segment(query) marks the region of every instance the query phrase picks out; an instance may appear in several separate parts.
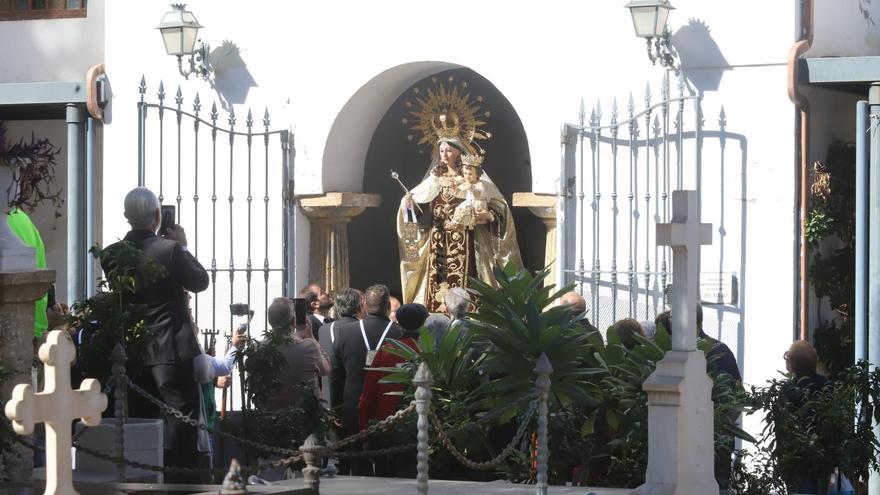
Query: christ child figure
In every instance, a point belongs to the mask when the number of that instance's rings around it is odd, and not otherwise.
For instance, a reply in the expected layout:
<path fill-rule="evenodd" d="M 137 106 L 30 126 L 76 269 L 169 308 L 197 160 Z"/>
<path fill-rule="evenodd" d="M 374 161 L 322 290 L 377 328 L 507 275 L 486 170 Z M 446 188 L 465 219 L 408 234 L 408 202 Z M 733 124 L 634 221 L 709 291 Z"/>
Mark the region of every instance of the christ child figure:
<path fill-rule="evenodd" d="M 449 222 L 453 228 L 465 228 L 471 230 L 475 227 L 479 215 L 488 212 L 487 193 L 487 188 L 485 184 L 481 179 L 483 171 L 481 166 L 471 166 L 465 165 L 462 169 L 462 175 L 464 180 L 457 188 L 457 192 L 456 196 L 465 199 L 455 209 L 451 219 Z"/>

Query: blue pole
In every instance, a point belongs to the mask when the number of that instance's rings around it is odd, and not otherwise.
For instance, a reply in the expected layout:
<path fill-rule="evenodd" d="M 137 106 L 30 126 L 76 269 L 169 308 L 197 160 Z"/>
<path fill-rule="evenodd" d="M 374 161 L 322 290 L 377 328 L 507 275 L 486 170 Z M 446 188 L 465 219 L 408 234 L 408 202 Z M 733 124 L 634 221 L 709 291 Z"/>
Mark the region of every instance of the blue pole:
<path fill-rule="evenodd" d="M 82 220 L 84 212 L 83 207 L 83 152 L 82 148 L 83 136 L 83 125 L 82 110 L 75 104 L 66 104 L 67 141 L 67 272 L 67 282 L 66 301 L 71 304 L 82 299 L 84 294 L 83 278 L 83 266 L 84 254 Z"/>
<path fill-rule="evenodd" d="M 94 184 L 95 164 L 95 132 L 96 120 L 90 116 L 86 119 L 86 143 L 85 198 L 85 217 L 86 225 L 85 240 L 83 248 L 87 252 L 95 243 L 95 196 Z M 85 266 L 85 297 L 91 297 L 95 292 L 95 262 L 89 252 L 83 253 Z"/>
<path fill-rule="evenodd" d="M 868 202 L 869 212 L 869 225 L 876 228 L 869 228 L 868 237 L 868 323 L 868 351 L 869 361 L 875 368 L 880 362 L 880 128 L 876 128 L 880 120 L 880 83 L 873 83 L 869 90 L 870 120 L 871 124 L 869 134 L 870 139 L 869 194 Z M 869 495 L 880 495 L 880 472 L 871 471 L 869 478 Z M 873 429 L 875 437 L 880 437 L 880 425 L 875 424 Z"/>
<path fill-rule="evenodd" d="M 868 102 L 863 100 L 857 103 L 856 110 L 856 160 L 855 181 L 856 195 L 855 200 L 856 214 L 855 237 L 855 305 L 854 312 L 855 330 L 854 334 L 855 344 L 854 362 L 868 359 L 867 296 L 868 287 L 867 283 L 868 225 L 868 170 L 869 143 L 868 128 Z"/>

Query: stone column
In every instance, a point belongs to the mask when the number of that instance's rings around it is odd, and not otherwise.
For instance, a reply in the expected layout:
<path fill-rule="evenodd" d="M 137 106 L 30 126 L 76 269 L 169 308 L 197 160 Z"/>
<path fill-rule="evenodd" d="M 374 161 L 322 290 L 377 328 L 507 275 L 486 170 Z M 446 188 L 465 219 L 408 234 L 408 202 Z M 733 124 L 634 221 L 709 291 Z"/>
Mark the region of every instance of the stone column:
<path fill-rule="evenodd" d="M 35 270 L 35 249 L 25 246 L 8 228 L 6 208 L 0 210 L 0 364 L 8 374 L 0 382 L 0 406 L 5 406 L 16 384 L 32 382 L 31 373 L 34 355 L 33 343 L 34 331 L 34 302 L 43 296 L 55 279 L 55 270 Z M 33 453 L 29 449 L 14 443 L 11 449 L 0 453 L 0 471 L 14 481 L 32 481 Z M 12 168 L 3 164 L 0 168 L 0 201 L 5 205 L 14 191 L 9 188 L 13 181 Z M 29 442 L 32 437 L 25 437 Z"/>
<path fill-rule="evenodd" d="M 34 352 L 33 346 L 34 330 L 34 305 L 36 300 L 44 295 L 55 278 L 55 270 L 37 270 L 35 271 L 0 272 L 0 363 L 9 375 L 3 379 L 0 389 L 0 404 L 4 405 L 11 397 L 12 388 L 21 383 L 31 383 L 31 374 Z M 33 451 L 14 443 L 11 448 L 0 455 L 0 471 L 14 481 L 28 481 L 32 480 L 33 458 Z M 4 213 L 0 219 L 5 225 L 6 219 Z M 31 437 L 23 437 L 29 442 Z"/>
<path fill-rule="evenodd" d="M 350 277 L 349 262 L 349 250 L 347 226 L 351 219 L 363 212 L 365 208 L 379 206 L 381 199 L 379 195 L 344 192 L 331 192 L 318 196 L 299 199 L 300 206 L 305 215 L 309 218 L 311 227 L 310 241 L 309 282 L 319 284 L 329 292 L 334 292 L 349 286 Z"/>
<path fill-rule="evenodd" d="M 555 283 L 559 264 L 556 259 L 557 235 L 557 219 L 556 215 L 557 199 L 556 194 L 548 193 L 518 192 L 513 194 L 512 206 L 517 207 L 526 207 L 536 216 L 541 219 L 547 229 L 545 245 L 545 251 L 544 266 L 549 266 L 550 272 L 546 280 L 550 283 Z"/>

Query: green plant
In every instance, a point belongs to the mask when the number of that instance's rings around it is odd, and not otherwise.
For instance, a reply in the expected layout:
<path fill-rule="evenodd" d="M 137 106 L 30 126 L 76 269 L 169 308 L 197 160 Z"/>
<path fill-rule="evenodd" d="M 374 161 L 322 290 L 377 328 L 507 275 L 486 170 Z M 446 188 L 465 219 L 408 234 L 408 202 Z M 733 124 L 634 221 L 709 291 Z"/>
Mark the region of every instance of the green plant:
<path fill-rule="evenodd" d="M 146 306 L 133 301 L 133 296 L 142 288 L 168 276 L 166 270 L 155 261 L 145 258 L 140 250 L 130 243 L 123 241 L 105 250 L 96 245 L 89 250 L 105 269 L 104 278 L 99 280 L 95 296 L 74 303 L 68 325 L 81 330 L 88 336 L 88 344 L 79 348 L 85 373 L 105 383 L 110 371 L 109 357 L 116 343 L 121 342 L 125 349 L 127 358 L 126 367 L 129 376 L 137 376 L 145 364 L 146 350 L 153 337 L 144 322 Z"/>
<path fill-rule="evenodd" d="M 405 391 L 388 393 L 402 397 L 402 403 L 407 403 L 413 398 L 414 388 L 412 384 L 416 371 L 422 362 L 427 364 L 433 375 L 432 396 L 432 405 L 445 430 L 451 432 L 450 437 L 457 447 L 476 459 L 492 458 L 496 453 L 487 435 L 487 428 L 474 427 L 474 420 L 487 412 L 476 392 L 482 380 L 480 375 L 479 368 L 484 358 L 481 345 L 475 343 L 472 334 L 460 325 L 453 325 L 441 338 L 436 338 L 426 328 L 422 328 L 414 349 L 399 340 L 389 339 L 385 350 L 407 361 L 394 368 L 369 368 L 387 373 L 379 382 L 403 385 Z M 433 477 L 456 478 L 468 473 L 443 449 L 437 449 L 432 454 L 431 462 Z M 415 434 L 414 424 L 410 422 L 397 427 L 386 437 L 394 438 L 383 442 L 388 445 L 411 443 Z"/>
<path fill-rule="evenodd" d="M 758 445 L 766 464 L 760 467 L 757 475 L 746 473 L 745 480 L 759 486 L 766 483 L 766 477 L 775 478 L 785 485 L 785 492 L 795 492 L 805 479 L 828 480 L 836 467 L 851 480 L 867 479 L 868 471 L 880 467 L 880 443 L 872 431 L 872 422 L 880 421 L 880 370 L 870 370 L 868 364 L 862 361 L 838 374 L 838 379 L 821 386 L 788 378 L 771 380 L 764 388 L 753 387 L 751 393 L 752 413 L 764 413 L 764 425 Z M 860 415 L 856 416 L 858 401 Z"/>
<path fill-rule="evenodd" d="M 647 465 L 648 439 L 648 418 L 647 395 L 642 389 L 642 384 L 653 372 L 657 363 L 671 348 L 671 339 L 668 333 L 661 329 L 656 332 L 654 342 L 636 334 L 637 345 L 627 349 L 614 328 L 608 328 L 605 343 L 598 334 L 589 336 L 594 351 L 593 356 L 587 360 L 593 374 L 587 391 L 597 402 L 596 406 L 584 408 L 583 414 L 584 420 L 579 430 L 582 436 L 591 435 L 596 438 L 588 463 L 584 467 L 580 481 L 584 483 L 590 480 L 601 485 L 635 487 L 642 483 Z M 716 373 L 711 364 L 721 356 L 708 356 L 713 343 L 707 339 L 700 339 L 698 346 L 707 356 L 707 372 L 713 380 L 712 396 L 714 403 L 714 435 L 716 456 L 720 459 L 728 458 L 730 454 L 728 445 L 731 437 L 754 441 L 747 433 L 737 427 L 734 420 L 745 405 L 744 391 L 727 373 Z"/>
<path fill-rule="evenodd" d="M 477 340 L 487 343 L 482 369 L 489 379 L 476 392 L 484 398 L 488 409 L 516 403 L 518 399 L 533 392 L 536 377 L 533 370 L 540 355 L 546 354 L 553 368 L 551 376 L 551 407 L 555 409 L 568 404 L 584 405 L 595 402 L 586 391 L 591 370 L 584 370 L 582 357 L 590 352 L 587 336 L 575 323 L 571 309 L 566 306 L 549 306 L 572 287 L 553 292 L 555 285 L 541 286 L 550 271 L 544 270 L 534 275 L 525 270 L 517 270 L 509 263 L 503 270 L 496 268 L 494 272 L 499 288 L 495 288 L 475 278 L 470 279 L 471 289 L 478 297 L 480 302 L 475 313 L 471 314 L 471 329 Z"/>
<path fill-rule="evenodd" d="M 292 343 L 293 339 L 288 330 L 284 329 L 280 330 L 270 328 L 264 331 L 262 340 L 249 339 L 241 353 L 242 357 L 240 362 L 245 371 L 244 376 L 245 389 L 249 400 L 258 409 L 264 408 L 267 402 L 280 390 L 282 385 L 280 371 L 288 365 L 279 349 L 283 346 Z"/>
<path fill-rule="evenodd" d="M 314 393 L 314 389 L 308 384 L 295 385 L 294 396 L 298 398 L 295 403 L 290 404 L 280 410 L 268 411 L 259 408 L 246 410 L 243 414 L 244 426 L 230 427 L 232 433 L 246 436 L 266 445 L 291 449 L 298 449 L 309 435 L 315 434 L 320 438 L 325 438 L 335 418 L 322 404 L 320 398 Z M 249 458 L 257 458 L 258 452 L 249 450 Z"/>
<path fill-rule="evenodd" d="M 852 145 L 836 142 L 829 147 L 825 162 L 817 162 L 814 167 L 810 210 L 804 223 L 805 232 L 813 252 L 809 273 L 810 280 L 817 297 L 826 299 L 834 313 L 832 318 L 821 321 L 814 333 L 814 343 L 821 360 L 832 377 L 853 363 L 853 340 L 854 322 L 850 316 L 855 298 L 853 277 L 855 269 L 854 252 L 855 216 L 855 151 Z M 832 246 L 825 240 L 834 240 L 836 245 Z"/>

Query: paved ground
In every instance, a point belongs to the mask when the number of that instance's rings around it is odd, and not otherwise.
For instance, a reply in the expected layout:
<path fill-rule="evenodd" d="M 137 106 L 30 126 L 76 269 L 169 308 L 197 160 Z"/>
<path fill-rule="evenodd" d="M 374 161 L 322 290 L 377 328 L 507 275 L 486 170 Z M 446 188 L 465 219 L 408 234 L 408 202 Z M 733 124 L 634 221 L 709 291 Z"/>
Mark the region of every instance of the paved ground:
<path fill-rule="evenodd" d="M 375 478 L 338 476 L 334 478 L 325 478 L 321 480 L 320 490 L 322 495 L 412 495 L 415 491 L 415 480 L 409 479 Z M 523 485 L 507 483 L 502 481 L 488 482 L 484 483 L 440 480 L 430 480 L 429 485 L 429 494 L 437 495 L 532 495 L 534 491 L 534 485 Z M 550 495 L 620 495 L 629 494 L 631 490 L 619 489 L 551 486 L 548 491 Z M 303 479 L 298 479 L 286 481 L 299 487 Z"/>

